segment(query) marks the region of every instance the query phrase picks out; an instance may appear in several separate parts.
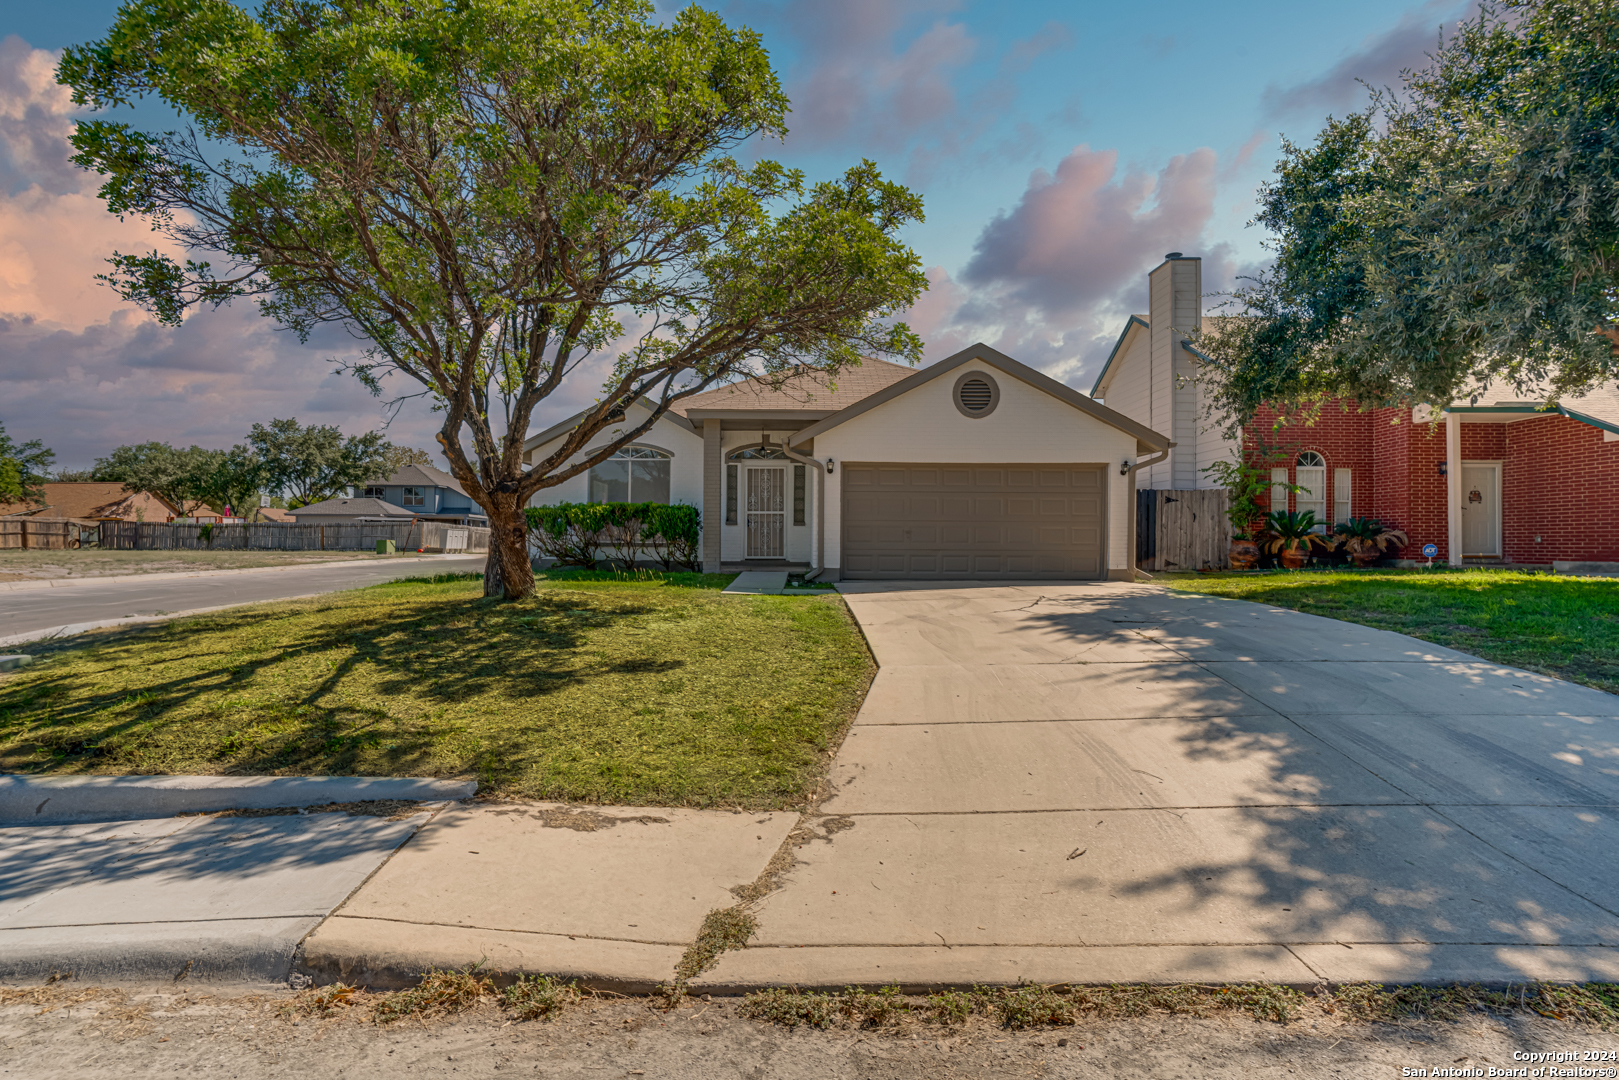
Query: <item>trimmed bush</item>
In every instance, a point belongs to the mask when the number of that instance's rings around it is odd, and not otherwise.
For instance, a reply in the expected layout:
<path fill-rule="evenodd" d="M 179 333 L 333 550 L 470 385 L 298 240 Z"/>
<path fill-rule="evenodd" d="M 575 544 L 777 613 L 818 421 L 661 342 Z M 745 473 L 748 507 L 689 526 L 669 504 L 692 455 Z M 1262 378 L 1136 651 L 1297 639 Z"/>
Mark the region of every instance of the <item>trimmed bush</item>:
<path fill-rule="evenodd" d="M 698 568 L 701 537 L 700 511 L 694 506 L 680 504 L 610 502 L 606 503 L 563 503 L 525 509 L 531 545 L 541 556 L 553 558 L 559 565 L 595 570 L 604 559 L 628 569 L 643 560 L 658 562 L 667 571 Z"/>

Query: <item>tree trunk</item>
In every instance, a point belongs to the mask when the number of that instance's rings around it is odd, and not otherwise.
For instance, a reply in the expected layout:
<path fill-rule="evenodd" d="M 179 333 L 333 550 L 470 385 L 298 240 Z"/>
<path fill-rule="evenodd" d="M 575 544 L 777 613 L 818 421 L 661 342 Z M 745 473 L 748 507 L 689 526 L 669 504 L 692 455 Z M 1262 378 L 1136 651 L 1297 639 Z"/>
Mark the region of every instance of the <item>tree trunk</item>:
<path fill-rule="evenodd" d="M 496 497 L 497 505 L 490 519 L 491 533 L 485 573 L 485 597 L 499 596 L 506 600 L 517 600 L 532 596 L 535 591 L 534 575 L 528 552 L 526 520 L 514 497 Z"/>

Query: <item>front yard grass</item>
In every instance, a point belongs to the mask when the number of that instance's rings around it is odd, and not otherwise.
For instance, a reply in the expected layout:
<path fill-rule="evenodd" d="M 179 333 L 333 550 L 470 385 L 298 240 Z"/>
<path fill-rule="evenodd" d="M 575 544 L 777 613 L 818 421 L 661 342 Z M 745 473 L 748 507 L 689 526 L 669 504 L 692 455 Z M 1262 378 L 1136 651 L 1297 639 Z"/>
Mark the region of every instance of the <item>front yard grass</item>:
<path fill-rule="evenodd" d="M 416 580 L 196 617 L 146 629 L 99 635 L 40 651 L 40 662 L 0 678 L 0 771 L 36 774 L 304 774 L 470 776 L 498 795 L 601 803 L 776 808 L 801 804 L 812 795 L 876 668 L 841 597 L 730 596 L 717 591 L 730 577 L 681 575 L 688 582 L 541 580 L 537 597 L 514 605 L 483 600 L 478 580 Z"/>
<path fill-rule="evenodd" d="M 1619 693 L 1619 581 L 1493 569 L 1453 570 L 1414 569 L 1342 572 L 1276 572 L 1261 574 L 1172 574 L 1167 581 L 1170 588 L 1265 603 L 1398 632 L 1501 663 L 1574 681 L 1612 693 Z"/>

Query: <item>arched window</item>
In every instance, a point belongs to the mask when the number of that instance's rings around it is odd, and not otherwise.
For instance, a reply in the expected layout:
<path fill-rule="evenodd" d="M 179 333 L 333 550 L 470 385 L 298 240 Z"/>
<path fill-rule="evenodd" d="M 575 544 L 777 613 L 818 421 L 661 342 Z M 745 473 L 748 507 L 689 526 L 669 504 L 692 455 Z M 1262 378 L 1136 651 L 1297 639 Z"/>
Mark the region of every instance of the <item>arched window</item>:
<path fill-rule="evenodd" d="M 670 502 L 670 453 L 653 448 L 632 446 L 622 449 L 589 471 L 589 502 L 653 502 L 666 504 Z"/>
<path fill-rule="evenodd" d="M 752 447 L 739 450 L 729 455 L 732 460 L 787 460 L 787 454 L 778 446 L 770 445 Z"/>
<path fill-rule="evenodd" d="M 1326 463 L 1323 456 L 1315 451 L 1306 450 L 1300 453 L 1296 459 L 1297 508 L 1299 512 L 1312 511 L 1319 526 L 1318 531 L 1325 532 L 1328 522 L 1327 505 Z"/>

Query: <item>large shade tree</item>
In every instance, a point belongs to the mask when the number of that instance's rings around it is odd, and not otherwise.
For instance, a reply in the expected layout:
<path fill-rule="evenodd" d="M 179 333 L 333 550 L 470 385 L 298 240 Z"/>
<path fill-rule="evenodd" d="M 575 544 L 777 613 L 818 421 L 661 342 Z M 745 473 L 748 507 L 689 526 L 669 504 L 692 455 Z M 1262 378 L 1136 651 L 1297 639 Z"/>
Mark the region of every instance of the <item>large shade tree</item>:
<path fill-rule="evenodd" d="M 919 262 L 897 234 L 922 215 L 919 198 L 865 163 L 819 185 L 769 160 L 744 166 L 732 155 L 746 140 L 783 133 L 788 104 L 757 35 L 694 6 L 660 22 L 646 0 L 268 0 L 254 17 L 228 0 L 129 0 L 104 40 L 66 51 L 59 72 L 81 105 L 107 109 L 156 93 L 196 128 L 164 135 L 103 118 L 78 126 L 76 161 L 109 177 L 101 193 L 110 211 L 143 215 L 195 255 L 183 263 L 159 253 L 119 254 L 107 278 L 125 295 L 172 323 L 193 305 L 256 297 L 264 313 L 305 334 L 321 322 L 345 323 L 372 345 L 354 371 L 379 393 L 397 376 L 433 400 L 443 419 L 437 438 L 453 475 L 488 514 L 494 531 L 485 590 L 517 598 L 533 590 L 521 508 L 539 491 L 573 477 L 639 437 L 678 400 L 744 373 L 833 372 L 874 352 L 917 358 L 921 341 L 893 317 L 926 288 Z M 536 409 L 580 372 L 592 371 L 594 402 L 552 453 L 525 471 L 522 450 Z M 625 419 L 637 399 L 653 407 L 638 424 Z M 611 436 L 577 461 L 569 461 L 604 431 Z"/>
<path fill-rule="evenodd" d="M 1233 426 L 1246 422 L 1263 401 L 1310 407 L 1330 396 L 1357 400 L 1363 407 L 1414 401 L 1444 404 L 1491 386 L 1536 396 L 1574 395 L 1616 379 L 1613 323 L 1619 318 L 1619 4 L 1615 0 L 1509 0 L 1485 5 L 1438 46 L 1426 68 L 1405 74 L 1401 88 L 1378 94 L 1366 113 L 1329 121 L 1312 145 L 1286 144 L 1274 178 L 1261 189 L 1258 222 L 1273 233 L 1274 266 L 1236 294 L 1238 318 L 1212 320 L 1203 347 L 1217 359 L 1215 407 Z"/>
<path fill-rule="evenodd" d="M 0 423 L 0 503 L 22 503 L 42 498 L 43 484 L 49 476 L 49 469 L 55 457 L 54 451 L 47 448 L 37 439 L 18 444 L 6 433 L 3 423 Z"/>

